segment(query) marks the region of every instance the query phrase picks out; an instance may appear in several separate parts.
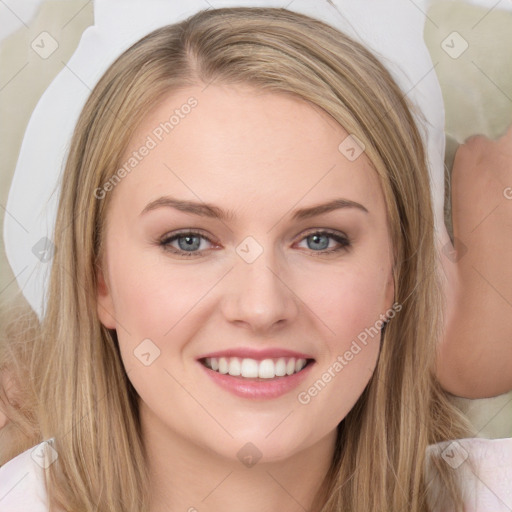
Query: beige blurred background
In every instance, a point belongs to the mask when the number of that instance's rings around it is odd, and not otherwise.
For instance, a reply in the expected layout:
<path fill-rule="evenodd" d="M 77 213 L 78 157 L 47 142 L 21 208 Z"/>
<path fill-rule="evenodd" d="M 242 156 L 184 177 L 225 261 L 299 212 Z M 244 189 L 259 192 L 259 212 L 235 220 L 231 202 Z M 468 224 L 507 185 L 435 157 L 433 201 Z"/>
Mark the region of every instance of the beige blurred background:
<path fill-rule="evenodd" d="M 439 0 L 433 2 L 427 13 L 425 37 L 442 89 L 446 110 L 447 151 L 446 158 L 448 180 L 456 147 L 470 135 L 481 133 L 493 138 L 501 135 L 512 122 L 512 12 L 500 10 L 499 2 L 482 2 L 489 7 L 481 7 L 464 2 Z M 0 45 L 0 153 L 2 157 L 0 169 L 0 221 L 3 225 L 8 192 L 26 126 L 39 98 L 73 53 L 84 30 L 93 23 L 93 1 L 75 0 L 48 0 L 35 7 L 21 12 L 14 1 L 0 3 L 1 14 L 12 21 L 12 33 L 3 39 Z M 492 399 L 472 400 L 454 398 L 455 402 L 470 418 L 479 436 L 493 438 L 512 437 L 512 392 Z M 18 292 L 17 284 L 6 259 L 2 237 L 0 243 L 0 301 L 7 300 Z M 31 42 L 44 31 L 50 33 L 60 46 L 50 57 L 43 59 L 32 50 Z M 447 55 L 446 40 L 453 54 Z M 455 57 L 467 44 L 467 49 Z M 38 0 L 29 0 L 35 5 Z"/>

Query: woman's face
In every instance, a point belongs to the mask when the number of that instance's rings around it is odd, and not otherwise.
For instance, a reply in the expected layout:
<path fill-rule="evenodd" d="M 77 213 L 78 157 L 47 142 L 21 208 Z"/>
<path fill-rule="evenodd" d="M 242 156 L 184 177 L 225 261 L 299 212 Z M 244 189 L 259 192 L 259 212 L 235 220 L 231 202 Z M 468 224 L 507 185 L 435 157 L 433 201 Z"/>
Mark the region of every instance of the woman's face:
<path fill-rule="evenodd" d="M 146 427 L 233 459 L 243 447 L 268 461 L 286 458 L 325 439 L 353 407 L 373 374 L 378 356 L 382 318 L 393 302 L 392 257 L 384 200 L 378 179 L 364 152 L 333 119 L 323 111 L 289 95 L 265 92 L 246 86 L 193 87 L 171 94 L 141 122 L 115 177 L 94 193 L 100 200 L 112 193 L 105 233 L 105 250 L 98 290 L 98 314 L 105 327 L 116 329 L 125 370 L 140 397 L 141 416 Z"/>

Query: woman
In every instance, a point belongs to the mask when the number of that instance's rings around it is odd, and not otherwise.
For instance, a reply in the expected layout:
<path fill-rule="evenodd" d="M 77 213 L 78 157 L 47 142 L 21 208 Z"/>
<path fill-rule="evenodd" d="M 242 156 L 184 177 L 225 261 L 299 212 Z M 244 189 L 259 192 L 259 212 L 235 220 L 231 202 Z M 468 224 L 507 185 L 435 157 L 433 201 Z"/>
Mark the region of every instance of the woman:
<path fill-rule="evenodd" d="M 440 388 L 433 374 L 436 341 L 441 333 L 441 310 L 428 176 L 422 143 L 404 96 L 381 64 L 363 47 L 323 23 L 282 9 L 237 8 L 202 11 L 184 22 L 154 31 L 123 54 L 110 68 L 90 96 L 77 125 L 63 179 L 56 229 L 57 249 L 53 262 L 47 314 L 33 348 L 30 370 L 37 397 L 38 441 L 53 438 L 51 458 L 44 472 L 53 510 L 278 510 L 426 511 L 429 480 L 425 472 L 427 445 L 467 435 L 467 428 Z M 434 462 L 451 501 L 460 505 L 452 470 L 441 458 Z"/>

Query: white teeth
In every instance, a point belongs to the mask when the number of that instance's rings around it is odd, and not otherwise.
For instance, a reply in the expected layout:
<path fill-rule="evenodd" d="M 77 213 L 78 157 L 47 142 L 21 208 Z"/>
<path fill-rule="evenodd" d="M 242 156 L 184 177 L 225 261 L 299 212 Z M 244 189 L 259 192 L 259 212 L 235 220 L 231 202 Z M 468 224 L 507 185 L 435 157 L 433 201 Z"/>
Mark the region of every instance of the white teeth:
<path fill-rule="evenodd" d="M 228 360 L 227 359 L 222 357 L 222 358 L 219 359 L 219 370 L 218 368 L 219 373 L 223 374 L 227 374 L 229 370 Z"/>
<path fill-rule="evenodd" d="M 233 376 L 239 376 L 241 373 L 241 367 L 240 362 L 238 358 L 230 358 L 229 365 L 229 371 L 228 373 Z"/>
<path fill-rule="evenodd" d="M 271 378 L 275 377 L 275 365 L 272 359 L 264 359 L 266 360 L 262 360 L 259 364 L 258 376 L 261 378 Z"/>
<path fill-rule="evenodd" d="M 275 366 L 275 372 L 276 376 L 285 376 L 286 374 L 286 360 L 283 358 L 279 358 L 276 363 Z"/>
<path fill-rule="evenodd" d="M 222 374 L 228 374 L 234 376 L 241 376 L 247 378 L 257 378 L 270 379 L 276 377 L 282 377 L 286 375 L 291 375 L 300 371 L 306 366 L 306 359 L 300 358 L 291 358 L 265 359 L 260 361 L 249 358 L 245 358 L 241 359 L 236 357 L 227 358 L 222 356 L 221 358 L 205 358 L 204 365 L 209 368 Z"/>
<path fill-rule="evenodd" d="M 253 378 L 258 377 L 258 362 L 255 360 L 246 358 L 242 360 L 241 367 L 241 376 L 248 378 Z"/>

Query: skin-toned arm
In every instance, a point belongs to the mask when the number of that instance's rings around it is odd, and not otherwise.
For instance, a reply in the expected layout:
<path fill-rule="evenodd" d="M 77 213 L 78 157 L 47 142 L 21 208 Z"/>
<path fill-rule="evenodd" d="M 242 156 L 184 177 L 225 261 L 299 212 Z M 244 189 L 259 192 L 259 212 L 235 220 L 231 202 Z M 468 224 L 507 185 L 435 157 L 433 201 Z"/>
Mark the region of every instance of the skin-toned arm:
<path fill-rule="evenodd" d="M 443 387 L 452 394 L 468 398 L 481 398 L 499 395 L 512 390 L 512 125 L 502 137 L 495 141 L 482 136 L 471 137 L 457 150 L 452 175 L 452 216 L 456 255 L 450 258 L 443 254 L 442 263 L 446 273 L 456 273 L 454 282 L 458 282 L 450 307 L 452 312 L 445 328 L 444 337 L 439 346 L 438 359 L 438 376 Z"/>

